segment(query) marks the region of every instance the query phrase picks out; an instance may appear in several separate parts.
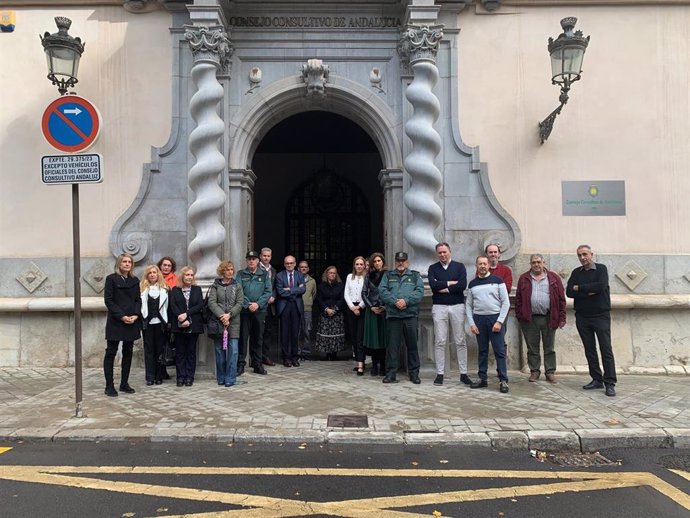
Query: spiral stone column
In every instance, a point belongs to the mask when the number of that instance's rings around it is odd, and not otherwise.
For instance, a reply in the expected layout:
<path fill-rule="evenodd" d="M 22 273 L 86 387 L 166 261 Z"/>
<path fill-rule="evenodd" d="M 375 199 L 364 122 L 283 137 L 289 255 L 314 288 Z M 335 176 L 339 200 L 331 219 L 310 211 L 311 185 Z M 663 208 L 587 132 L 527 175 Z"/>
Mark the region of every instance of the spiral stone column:
<path fill-rule="evenodd" d="M 186 26 L 185 36 L 190 46 L 194 59 L 191 76 L 197 90 L 190 100 L 190 115 L 197 124 L 189 137 L 189 147 L 196 160 L 188 175 L 188 185 L 195 195 L 195 199 L 188 209 L 188 218 L 190 225 L 196 230 L 196 235 L 189 245 L 189 257 L 196 267 L 198 281 L 205 284 L 216 277 L 216 268 L 219 262 L 218 249 L 225 241 L 225 229 L 220 218 L 220 213 L 225 203 L 226 196 L 219 184 L 220 174 L 224 171 L 226 161 L 218 146 L 219 140 L 224 134 L 225 124 L 217 113 L 217 107 L 224 95 L 223 87 L 215 75 L 230 55 L 229 39 L 222 27 Z"/>
<path fill-rule="evenodd" d="M 437 242 L 435 234 L 443 219 L 442 209 L 435 200 L 441 191 L 443 178 L 441 173 L 434 163 L 435 158 L 441 150 L 441 137 L 433 126 L 440 114 L 440 102 L 432 90 L 438 81 L 439 73 L 435 63 L 437 51 L 443 35 L 442 26 L 408 26 L 403 34 L 400 47 L 402 56 L 409 57 L 409 64 L 414 75 L 412 83 L 407 87 L 406 97 L 413 107 L 413 114 L 405 124 L 405 133 L 411 139 L 412 149 L 403 162 L 410 179 L 410 185 L 403 198 L 405 205 L 411 212 L 412 219 L 404 232 L 405 239 L 411 248 L 410 268 L 425 272 L 428 265 L 436 261 L 435 246 Z"/>

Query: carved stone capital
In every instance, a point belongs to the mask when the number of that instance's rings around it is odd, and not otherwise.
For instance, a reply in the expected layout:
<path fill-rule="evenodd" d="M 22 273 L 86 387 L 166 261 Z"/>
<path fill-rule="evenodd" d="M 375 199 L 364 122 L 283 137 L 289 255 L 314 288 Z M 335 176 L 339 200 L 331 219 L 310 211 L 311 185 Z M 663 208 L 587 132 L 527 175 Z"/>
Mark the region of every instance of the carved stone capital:
<path fill-rule="evenodd" d="M 227 34 L 222 26 L 215 26 L 211 27 L 203 26 L 185 26 L 185 38 L 189 43 L 194 59 L 195 63 L 204 62 L 210 63 L 215 65 L 222 71 L 226 71 L 233 51 Z"/>
<path fill-rule="evenodd" d="M 307 92 L 305 93 L 308 97 L 312 96 L 321 97 L 325 96 L 325 88 L 329 78 L 329 67 L 323 64 L 322 60 L 318 59 L 309 59 L 306 64 L 302 65 L 302 78 L 306 85 Z"/>
<path fill-rule="evenodd" d="M 398 45 L 398 51 L 402 61 L 411 65 L 420 61 L 426 61 L 435 63 L 438 50 L 441 41 L 443 37 L 443 25 L 425 26 L 420 26 L 408 25 L 404 30 Z"/>

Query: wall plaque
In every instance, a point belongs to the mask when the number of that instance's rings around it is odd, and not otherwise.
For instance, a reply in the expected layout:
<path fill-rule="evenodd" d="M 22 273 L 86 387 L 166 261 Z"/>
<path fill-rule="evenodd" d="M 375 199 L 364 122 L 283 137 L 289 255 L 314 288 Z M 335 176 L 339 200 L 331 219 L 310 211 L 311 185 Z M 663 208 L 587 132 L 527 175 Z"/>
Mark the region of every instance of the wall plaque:
<path fill-rule="evenodd" d="M 626 216 L 625 181 L 562 181 L 562 210 L 563 216 Z"/>

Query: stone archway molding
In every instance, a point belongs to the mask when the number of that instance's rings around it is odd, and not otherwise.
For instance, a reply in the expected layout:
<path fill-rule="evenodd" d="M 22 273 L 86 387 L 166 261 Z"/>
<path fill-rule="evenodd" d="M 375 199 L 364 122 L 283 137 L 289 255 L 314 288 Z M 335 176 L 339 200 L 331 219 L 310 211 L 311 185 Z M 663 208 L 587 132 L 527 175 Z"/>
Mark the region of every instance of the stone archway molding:
<path fill-rule="evenodd" d="M 362 127 L 369 135 L 377 146 L 382 159 L 384 169 L 402 169 L 402 153 L 395 123 L 396 118 L 386 103 L 377 97 L 380 94 L 342 76 L 330 74 L 324 97 L 316 99 L 306 96 L 306 88 L 301 76 L 296 75 L 275 82 L 265 88 L 255 90 L 251 95 L 255 97 L 245 104 L 229 123 L 229 135 L 231 142 L 229 157 L 229 169 L 250 169 L 253 155 L 262 139 L 274 125 L 292 115 L 302 112 L 319 110 L 333 112 L 348 118 Z"/>

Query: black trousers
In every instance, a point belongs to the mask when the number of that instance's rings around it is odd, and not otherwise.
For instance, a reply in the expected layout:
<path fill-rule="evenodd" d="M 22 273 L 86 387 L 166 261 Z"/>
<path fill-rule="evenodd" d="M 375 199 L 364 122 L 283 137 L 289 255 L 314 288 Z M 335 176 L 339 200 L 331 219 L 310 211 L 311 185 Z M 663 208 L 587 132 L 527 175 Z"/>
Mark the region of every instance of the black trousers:
<path fill-rule="evenodd" d="M 586 357 L 588 363 L 590 376 L 595 381 L 602 382 L 606 384 L 615 385 L 617 381 L 614 357 L 611 342 L 611 333 L 610 328 L 611 324 L 610 313 L 594 316 L 586 316 L 576 315 L 576 327 L 583 343 Z M 599 360 L 596 343 L 598 339 L 604 372 L 602 373 L 599 363 Z"/>
<path fill-rule="evenodd" d="M 157 324 L 148 324 L 146 329 L 143 332 L 144 356 L 145 364 L 145 377 L 146 381 L 154 381 L 163 379 L 163 374 L 162 357 L 166 338 L 165 328 L 165 324 L 159 323 Z"/>
<path fill-rule="evenodd" d="M 103 364 L 106 387 L 114 387 L 114 362 L 118 349 L 120 341 L 111 340 L 107 340 L 107 344 Z M 122 341 L 122 348 L 121 377 L 120 386 L 127 386 L 131 367 L 133 348 L 133 341 Z"/>
<path fill-rule="evenodd" d="M 355 315 L 349 308 L 346 310 L 348 330 L 352 343 L 354 355 L 357 362 L 365 362 L 365 352 L 363 343 L 364 331 L 364 313 L 365 309 L 362 309 L 359 316 Z"/>
<path fill-rule="evenodd" d="M 280 328 L 282 356 L 283 361 L 293 361 L 298 360 L 299 356 L 298 343 L 299 333 L 301 325 L 301 315 L 296 302 L 288 302 L 284 308 L 280 316 Z"/>
<path fill-rule="evenodd" d="M 259 366 L 264 358 L 263 353 L 264 327 L 265 325 L 266 311 L 260 311 L 252 312 L 243 310 L 240 314 L 240 329 L 238 353 L 238 366 L 242 366 L 246 365 L 246 356 L 248 350 L 250 355 L 250 365 L 255 366 Z"/>

